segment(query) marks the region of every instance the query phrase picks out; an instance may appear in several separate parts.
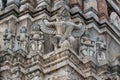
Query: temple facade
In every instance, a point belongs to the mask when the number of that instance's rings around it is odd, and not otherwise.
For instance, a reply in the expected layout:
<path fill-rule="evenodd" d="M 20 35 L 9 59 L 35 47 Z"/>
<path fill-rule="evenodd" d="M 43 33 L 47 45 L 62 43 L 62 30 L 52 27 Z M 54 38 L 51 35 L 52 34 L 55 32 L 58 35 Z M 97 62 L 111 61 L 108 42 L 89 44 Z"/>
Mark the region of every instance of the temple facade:
<path fill-rule="evenodd" d="M 0 80 L 120 80 L 120 0 L 0 0 Z"/>

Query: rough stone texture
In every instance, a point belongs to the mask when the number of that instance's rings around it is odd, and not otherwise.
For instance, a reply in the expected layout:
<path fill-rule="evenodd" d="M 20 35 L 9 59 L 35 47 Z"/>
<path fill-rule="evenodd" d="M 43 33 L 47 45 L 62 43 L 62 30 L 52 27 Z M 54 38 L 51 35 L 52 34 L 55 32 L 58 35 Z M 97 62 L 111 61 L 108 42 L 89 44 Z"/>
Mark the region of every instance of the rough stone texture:
<path fill-rule="evenodd" d="M 108 0 L 98 0 L 98 5 L 99 15 L 100 19 L 107 19 L 108 17 L 108 10 L 106 1 Z"/>
<path fill-rule="evenodd" d="M 120 17 L 120 13 L 119 9 L 120 4 L 119 0 L 0 0 L 0 80 L 120 80 Z"/>

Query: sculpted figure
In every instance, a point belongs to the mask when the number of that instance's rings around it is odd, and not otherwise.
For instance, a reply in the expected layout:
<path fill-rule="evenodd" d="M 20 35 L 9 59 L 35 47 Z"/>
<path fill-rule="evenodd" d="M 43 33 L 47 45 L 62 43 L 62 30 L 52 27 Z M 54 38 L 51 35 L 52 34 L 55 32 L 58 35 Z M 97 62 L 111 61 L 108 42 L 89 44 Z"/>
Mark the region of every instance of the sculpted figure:
<path fill-rule="evenodd" d="M 106 58 L 105 52 L 106 50 L 106 44 L 104 40 L 102 38 L 98 37 L 97 42 L 96 49 L 97 47 L 98 58 L 99 62 L 101 60 L 105 60 Z"/>
<path fill-rule="evenodd" d="M 87 37 L 88 36 L 83 36 L 81 40 L 81 46 L 80 46 L 82 54 L 85 56 L 92 56 L 93 57 L 95 52 L 94 49 L 94 41 Z"/>
<path fill-rule="evenodd" d="M 50 28 L 54 28 L 55 30 L 55 38 L 57 38 L 59 40 L 58 45 L 59 46 L 61 47 L 61 45 L 66 45 L 66 40 L 71 40 L 67 42 L 71 43 L 70 42 L 74 43 L 75 41 L 75 39 L 72 35 L 73 30 L 81 30 L 82 27 L 83 29 L 83 23 L 81 22 L 78 24 L 76 24 L 73 22 L 72 21 L 70 18 L 70 16 L 68 17 L 67 18 L 65 14 L 65 16 L 60 13 L 60 14 L 57 15 L 56 20 L 57 21 L 50 22 L 49 20 L 45 19 L 44 18 L 43 22 L 45 25 L 46 26 Z"/>
<path fill-rule="evenodd" d="M 40 26 L 36 24 L 34 24 L 33 26 L 32 24 L 31 30 L 32 28 L 30 36 L 30 41 L 31 45 L 30 43 L 31 51 L 38 51 L 43 52 L 44 48 L 43 43 L 44 42 L 43 39 L 43 34 L 40 30 Z"/>
<path fill-rule="evenodd" d="M 18 40 L 19 45 L 18 45 L 20 49 L 22 49 L 26 51 L 27 49 L 27 38 L 28 40 L 27 29 L 24 27 L 23 26 L 20 30 L 20 35 L 19 35 L 17 40 Z"/>
<path fill-rule="evenodd" d="M 5 46 L 5 49 L 12 49 L 13 47 L 13 42 L 14 36 L 11 29 L 9 28 L 7 29 L 6 29 L 4 37 L 4 40 L 5 44 L 4 42 Z"/>

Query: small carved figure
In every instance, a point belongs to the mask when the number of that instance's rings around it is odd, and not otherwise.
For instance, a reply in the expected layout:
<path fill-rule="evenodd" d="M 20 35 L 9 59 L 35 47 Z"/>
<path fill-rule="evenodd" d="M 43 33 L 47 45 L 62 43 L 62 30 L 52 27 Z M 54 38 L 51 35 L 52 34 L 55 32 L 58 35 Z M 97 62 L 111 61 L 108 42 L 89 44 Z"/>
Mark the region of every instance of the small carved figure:
<path fill-rule="evenodd" d="M 13 47 L 14 42 L 13 44 L 13 42 L 14 36 L 11 29 L 9 27 L 8 30 L 7 28 L 5 32 L 4 39 L 5 49 L 12 49 Z"/>
<path fill-rule="evenodd" d="M 28 42 L 27 43 L 28 38 L 27 31 L 26 27 L 22 27 L 20 30 L 20 36 L 19 34 L 17 41 L 18 39 L 18 47 L 23 50 L 26 51 L 28 46 L 27 44 Z"/>
<path fill-rule="evenodd" d="M 102 38 L 98 37 L 97 39 L 97 43 L 96 47 L 98 55 L 98 61 L 103 60 L 107 59 L 106 58 L 105 51 L 106 53 L 106 44 L 104 40 Z"/>
<path fill-rule="evenodd" d="M 31 30 L 30 39 L 30 45 L 31 49 L 30 47 L 31 51 L 43 52 L 44 48 L 43 43 L 44 42 L 43 39 L 43 34 L 40 30 L 40 26 L 36 24 L 35 24 L 31 26 Z"/>
<path fill-rule="evenodd" d="M 30 42 L 30 47 L 32 51 L 35 51 L 36 47 L 36 45 L 33 41 L 31 44 Z"/>

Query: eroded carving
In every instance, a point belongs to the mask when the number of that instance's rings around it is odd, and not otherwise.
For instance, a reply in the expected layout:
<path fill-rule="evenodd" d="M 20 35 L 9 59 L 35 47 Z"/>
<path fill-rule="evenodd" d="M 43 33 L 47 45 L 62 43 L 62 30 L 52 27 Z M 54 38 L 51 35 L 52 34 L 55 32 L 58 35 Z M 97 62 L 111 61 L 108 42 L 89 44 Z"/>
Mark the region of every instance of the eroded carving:
<path fill-rule="evenodd" d="M 106 43 L 101 37 L 98 37 L 96 43 L 96 51 L 98 59 L 98 61 L 105 60 L 106 58 L 106 46 L 107 48 Z"/>

